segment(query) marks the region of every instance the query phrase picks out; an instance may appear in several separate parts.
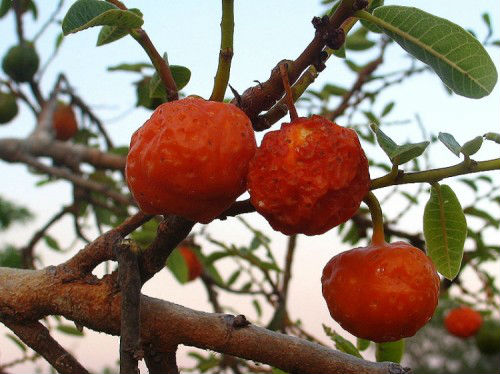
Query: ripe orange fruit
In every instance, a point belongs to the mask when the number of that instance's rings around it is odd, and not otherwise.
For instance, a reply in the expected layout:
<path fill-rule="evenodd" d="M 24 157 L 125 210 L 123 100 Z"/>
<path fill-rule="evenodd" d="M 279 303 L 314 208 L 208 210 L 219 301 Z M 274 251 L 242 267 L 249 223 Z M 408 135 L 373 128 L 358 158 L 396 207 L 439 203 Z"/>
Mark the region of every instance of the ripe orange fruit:
<path fill-rule="evenodd" d="M 201 275 L 203 271 L 203 267 L 198 258 L 194 252 L 190 247 L 186 246 L 182 246 L 178 248 L 185 261 L 188 271 L 188 281 L 191 281 L 197 278 Z"/>
<path fill-rule="evenodd" d="M 268 132 L 264 137 L 262 143 L 250 165 L 248 180 L 248 184 L 251 201 L 256 210 L 265 217 L 274 229 L 288 235 L 299 233 L 310 235 L 321 234 L 351 218 L 358 209 L 363 198 L 369 190 L 370 180 L 367 160 L 355 131 L 337 125 L 320 116 L 314 115 L 310 118 L 299 118 L 292 122 L 283 124 L 280 130 Z"/>
<path fill-rule="evenodd" d="M 404 242 L 373 244 L 365 248 L 356 248 L 336 255 L 325 266 L 321 280 L 323 294 L 332 317 L 346 330 L 357 337 L 378 342 L 396 341 L 414 335 L 432 316 L 437 305 L 440 280 L 433 263 L 422 251 Z"/>
<path fill-rule="evenodd" d="M 448 330 L 448 332 L 455 336 L 465 338 L 475 335 L 481 327 L 482 323 L 482 318 L 481 314 L 469 307 L 462 306 L 451 310 L 446 316 L 444 321 L 446 329 Z"/>
<path fill-rule="evenodd" d="M 160 105 L 153 113 L 151 117 L 132 137 L 126 164 L 126 176 L 129 187 L 141 210 L 148 214 L 176 214 L 194 221 L 208 223 L 230 206 L 246 189 L 246 178 L 249 162 L 255 153 L 256 143 L 251 123 L 243 111 L 231 104 L 207 101 L 199 98 L 188 97 L 184 99 Z"/>
<path fill-rule="evenodd" d="M 59 102 L 57 105 L 53 115 L 53 124 L 57 140 L 65 141 L 73 137 L 77 133 L 78 129 L 77 121 L 75 114 L 73 110 L 69 105 Z"/>

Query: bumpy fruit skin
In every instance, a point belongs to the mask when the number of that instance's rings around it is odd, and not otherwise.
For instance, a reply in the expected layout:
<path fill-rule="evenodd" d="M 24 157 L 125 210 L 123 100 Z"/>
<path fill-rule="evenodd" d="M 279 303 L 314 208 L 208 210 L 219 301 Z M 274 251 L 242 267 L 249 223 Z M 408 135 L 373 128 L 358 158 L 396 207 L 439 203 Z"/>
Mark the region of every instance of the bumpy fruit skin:
<path fill-rule="evenodd" d="M 483 323 L 480 329 L 475 336 L 476 344 L 478 348 L 481 352 L 485 354 L 490 355 L 496 354 L 500 352 L 500 321 L 496 320 L 488 319 L 483 322 Z"/>
<path fill-rule="evenodd" d="M 62 103 L 58 103 L 53 116 L 53 124 L 55 131 L 57 140 L 65 141 L 70 139 L 76 134 L 78 130 L 78 126 L 75 114 L 71 106 Z"/>
<path fill-rule="evenodd" d="M 428 257 L 418 249 L 404 242 L 397 242 L 390 244 L 385 243 L 364 248 L 356 248 L 336 255 L 325 266 L 321 280 L 323 294 L 332 317 L 346 330 L 357 337 L 378 342 L 396 341 L 403 338 L 412 336 L 431 319 L 437 305 L 440 281 L 434 265 Z"/>
<path fill-rule="evenodd" d="M 201 275 L 203 271 L 203 267 L 198 258 L 192 249 L 186 246 L 179 247 L 180 252 L 184 259 L 186 263 L 188 270 L 188 281 L 191 281 L 197 278 Z"/>
<path fill-rule="evenodd" d="M 248 183 L 251 202 L 258 212 L 265 217 L 274 229 L 288 235 L 299 233 L 310 235 L 321 234 L 351 218 L 358 209 L 363 198 L 369 190 L 370 180 L 367 160 L 355 131 L 337 125 L 320 116 L 314 115 L 310 118 L 299 118 L 291 123 L 284 123 L 279 131 L 268 132 L 264 137 L 262 143 L 250 165 Z"/>
<path fill-rule="evenodd" d="M 31 80 L 38 69 L 39 65 L 39 58 L 37 53 L 32 44 L 24 43 L 10 48 L 4 58 L 2 63 L 2 67 L 5 73 L 17 82 L 26 82 Z"/>
<path fill-rule="evenodd" d="M 255 154 L 256 144 L 254 133 L 249 119 L 240 109 L 233 105 L 190 97 L 184 99 L 160 105 L 142 127 L 136 131 L 132 137 L 126 164 L 126 175 L 129 188 L 142 211 L 149 214 L 176 214 L 197 222 L 208 223 L 230 206 L 246 189 L 246 178 L 249 162 Z"/>
<path fill-rule="evenodd" d="M 9 122 L 17 115 L 18 111 L 18 107 L 15 96 L 13 94 L 0 92 L 0 124 L 4 124 Z"/>
<path fill-rule="evenodd" d="M 458 337 L 465 338 L 475 335 L 481 327 L 482 322 L 482 318 L 481 314 L 471 308 L 462 306 L 458 308 L 452 309 L 446 316 L 444 321 L 446 328 L 450 334 Z"/>

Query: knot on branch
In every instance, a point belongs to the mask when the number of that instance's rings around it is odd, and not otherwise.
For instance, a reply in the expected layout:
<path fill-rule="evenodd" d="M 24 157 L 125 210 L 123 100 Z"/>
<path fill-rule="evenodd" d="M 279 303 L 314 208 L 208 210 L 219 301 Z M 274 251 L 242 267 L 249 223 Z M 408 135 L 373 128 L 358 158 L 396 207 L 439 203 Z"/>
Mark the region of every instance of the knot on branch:
<path fill-rule="evenodd" d="M 324 43 L 330 48 L 337 50 L 342 46 L 345 41 L 345 31 L 341 28 L 334 28 L 330 22 L 329 17 L 325 15 L 326 16 L 320 17 L 314 17 L 312 21 L 313 26 L 316 30 L 316 36 L 319 36 Z"/>
<path fill-rule="evenodd" d="M 356 0 L 353 4 L 353 10 L 356 11 L 361 10 L 367 7 L 369 3 L 367 0 Z"/>

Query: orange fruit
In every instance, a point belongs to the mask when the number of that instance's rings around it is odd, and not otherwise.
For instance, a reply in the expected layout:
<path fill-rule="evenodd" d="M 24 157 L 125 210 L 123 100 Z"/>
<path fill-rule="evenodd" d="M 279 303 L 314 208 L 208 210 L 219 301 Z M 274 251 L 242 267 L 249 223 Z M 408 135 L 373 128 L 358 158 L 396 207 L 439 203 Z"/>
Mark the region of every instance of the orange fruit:
<path fill-rule="evenodd" d="M 181 254 L 185 260 L 188 271 L 188 281 L 191 281 L 197 278 L 201 275 L 203 271 L 203 267 L 195 253 L 190 247 L 185 246 L 181 246 L 179 249 Z"/>
<path fill-rule="evenodd" d="M 438 302 L 440 280 L 433 263 L 422 251 L 404 242 L 396 242 L 391 244 L 384 243 L 371 245 L 364 248 L 356 248 L 336 255 L 325 266 L 321 280 L 323 294 L 332 317 L 346 330 L 357 337 L 378 342 L 396 341 L 413 335 L 431 319 Z"/>
<path fill-rule="evenodd" d="M 482 318 L 481 314 L 469 307 L 462 306 L 451 310 L 446 316 L 444 322 L 445 326 L 449 333 L 457 337 L 466 338 L 474 335 L 478 332 L 481 327 L 482 323 Z"/>
<path fill-rule="evenodd" d="M 73 110 L 69 105 L 62 103 L 58 103 L 54 112 L 53 117 L 53 124 L 57 140 L 66 141 L 73 137 L 78 131 L 78 126 L 75 114 Z"/>
<path fill-rule="evenodd" d="M 231 104 L 209 101 L 192 97 L 160 105 L 142 127 L 137 130 L 132 137 L 126 164 L 126 176 L 129 187 L 141 210 L 148 214 L 176 214 L 193 221 L 207 223 L 217 217 L 235 201 L 246 189 L 246 177 L 248 170 L 248 164 L 254 155 L 256 147 L 255 137 L 250 120 L 243 111 Z"/>
<path fill-rule="evenodd" d="M 351 218 L 356 212 L 363 198 L 369 190 L 370 180 L 367 160 L 355 131 L 340 126 L 320 116 L 314 115 L 310 118 L 299 118 L 292 122 L 283 124 L 280 130 L 268 132 L 264 137 L 262 143 L 250 164 L 248 184 L 251 201 L 256 210 L 265 217 L 274 229 L 288 235 L 299 233 L 310 235 L 321 234 Z"/>

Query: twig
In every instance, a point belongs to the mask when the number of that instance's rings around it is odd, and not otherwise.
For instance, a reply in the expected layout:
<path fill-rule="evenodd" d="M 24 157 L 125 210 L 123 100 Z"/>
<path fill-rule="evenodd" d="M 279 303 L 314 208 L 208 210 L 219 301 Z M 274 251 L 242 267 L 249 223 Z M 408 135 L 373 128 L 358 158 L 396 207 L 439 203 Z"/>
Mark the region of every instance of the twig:
<path fill-rule="evenodd" d="M 10 329 L 26 344 L 46 359 L 59 373 L 66 374 L 88 374 L 88 372 L 81 364 L 52 337 L 46 327 L 37 321 L 28 321 L 18 322 L 7 319 L 2 319 L 2 322 Z"/>
<path fill-rule="evenodd" d="M 176 347 L 166 352 L 160 352 L 153 348 L 150 347 L 145 350 L 145 361 L 149 371 L 149 374 L 179 374 L 179 370 L 176 363 Z"/>
<path fill-rule="evenodd" d="M 231 64 L 233 53 L 234 14 L 234 0 L 222 0 L 222 18 L 220 26 L 221 26 L 221 45 L 219 55 L 219 59 L 217 71 L 214 80 L 214 85 L 210 100 L 217 101 L 223 101 L 226 89 L 229 81 Z"/>
<path fill-rule="evenodd" d="M 118 263 L 118 276 L 121 293 L 120 354 L 120 374 L 139 373 L 138 364 L 138 360 L 142 360 L 144 353 L 141 348 L 140 337 L 140 295 L 141 283 L 138 264 L 138 259 L 137 255 L 139 251 L 138 246 L 132 242 L 125 242 L 115 247 L 115 253 Z"/>
<path fill-rule="evenodd" d="M 55 223 L 61 219 L 64 215 L 73 211 L 75 206 L 66 206 L 57 213 L 39 230 L 34 234 L 29 242 L 26 246 L 21 249 L 23 265 L 24 268 L 34 268 L 34 262 L 33 251 L 34 247 L 39 240 L 44 236 L 46 231 Z"/>
<path fill-rule="evenodd" d="M 60 11 L 64 2 L 64 0 L 59 0 L 59 1 L 56 7 L 45 23 L 44 23 L 40 29 L 35 35 L 33 38 L 32 42 L 35 43 L 39 37 L 43 34 L 50 24 L 53 23 L 57 15 Z"/>

